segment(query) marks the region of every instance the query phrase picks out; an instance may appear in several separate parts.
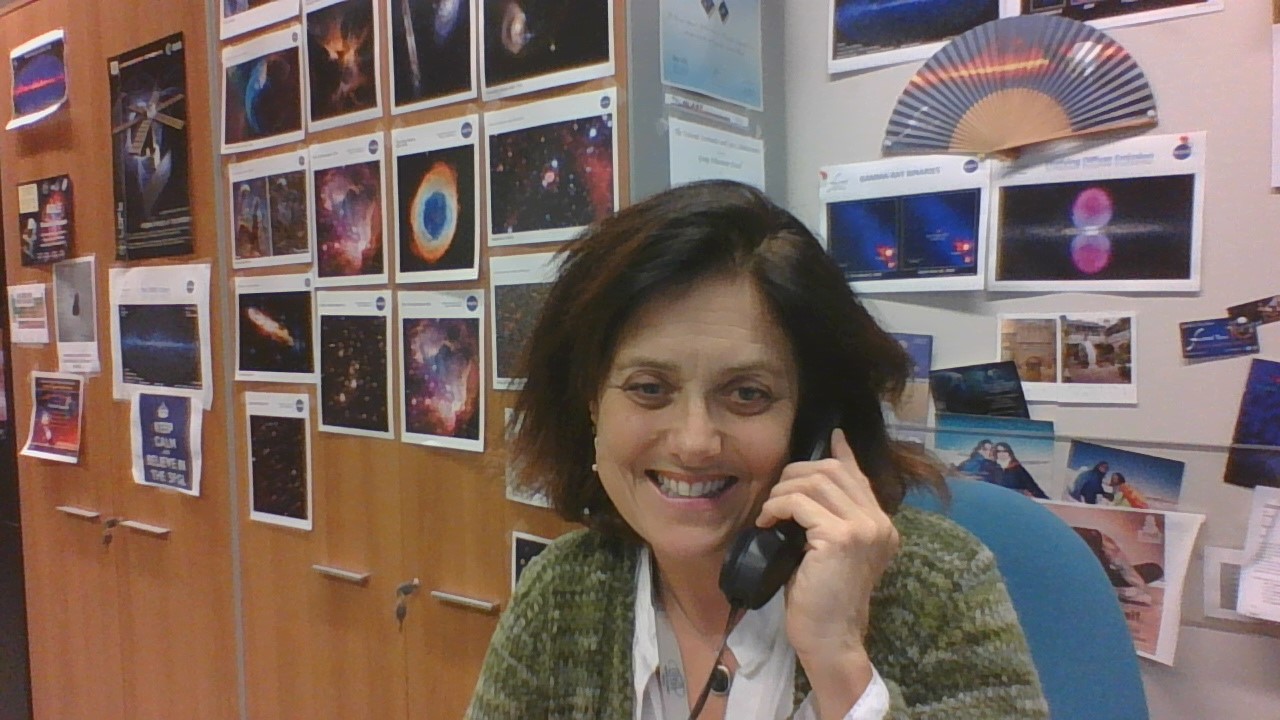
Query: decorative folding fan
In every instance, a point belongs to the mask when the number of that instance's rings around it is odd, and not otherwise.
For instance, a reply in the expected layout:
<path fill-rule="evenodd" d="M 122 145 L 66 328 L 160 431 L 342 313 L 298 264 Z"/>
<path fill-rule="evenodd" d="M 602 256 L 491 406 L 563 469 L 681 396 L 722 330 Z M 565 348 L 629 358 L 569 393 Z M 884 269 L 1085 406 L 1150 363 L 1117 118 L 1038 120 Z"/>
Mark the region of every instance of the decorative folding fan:
<path fill-rule="evenodd" d="M 995 153 L 1042 141 L 1082 134 L 1157 123 L 1155 105 L 1150 85 L 1131 55 L 1111 38 L 1087 24 L 1057 16 L 1037 15 L 1005 18 L 985 23 L 958 36 L 932 56 L 909 82 L 892 113 L 884 141 L 885 154 L 952 152 Z"/>

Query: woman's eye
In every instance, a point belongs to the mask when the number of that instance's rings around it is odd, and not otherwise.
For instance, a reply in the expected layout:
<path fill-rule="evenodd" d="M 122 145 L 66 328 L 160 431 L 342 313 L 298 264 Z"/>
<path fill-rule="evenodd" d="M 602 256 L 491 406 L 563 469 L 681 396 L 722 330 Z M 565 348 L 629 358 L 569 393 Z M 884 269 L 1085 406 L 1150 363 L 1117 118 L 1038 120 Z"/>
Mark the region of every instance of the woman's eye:
<path fill-rule="evenodd" d="M 625 384 L 622 388 L 624 392 L 636 402 L 646 406 L 658 406 L 666 403 L 669 398 L 670 390 L 662 383 L 654 381 L 638 381 Z"/>
<path fill-rule="evenodd" d="M 767 407 L 773 400 L 772 396 L 767 390 L 752 386 L 743 386 L 732 389 L 730 396 L 733 403 L 749 410 L 761 410 Z"/>

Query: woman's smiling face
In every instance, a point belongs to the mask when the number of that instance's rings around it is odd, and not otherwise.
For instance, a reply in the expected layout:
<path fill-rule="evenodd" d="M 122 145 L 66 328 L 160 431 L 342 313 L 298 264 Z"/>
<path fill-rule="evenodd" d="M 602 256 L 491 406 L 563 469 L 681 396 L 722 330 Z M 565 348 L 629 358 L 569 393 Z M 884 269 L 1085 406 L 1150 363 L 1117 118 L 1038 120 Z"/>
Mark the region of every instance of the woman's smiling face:
<path fill-rule="evenodd" d="M 623 519 L 652 547 L 658 558 L 691 558 L 726 552 L 737 530 L 751 524 L 789 457 L 789 441 L 799 393 L 798 372 L 789 342 L 750 279 L 744 276 L 720 275 L 705 279 L 675 295 L 654 300 L 639 309 L 624 328 L 593 412 L 596 428 L 596 461 L 603 486 Z"/>

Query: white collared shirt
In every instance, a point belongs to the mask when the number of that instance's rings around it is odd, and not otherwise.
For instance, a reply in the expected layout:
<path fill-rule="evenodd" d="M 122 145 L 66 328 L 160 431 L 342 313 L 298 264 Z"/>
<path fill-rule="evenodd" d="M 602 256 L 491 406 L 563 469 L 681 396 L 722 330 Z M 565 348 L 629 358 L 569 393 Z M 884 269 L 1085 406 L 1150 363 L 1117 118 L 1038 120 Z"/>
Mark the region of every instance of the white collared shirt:
<path fill-rule="evenodd" d="M 783 720 L 791 714 L 795 677 L 795 654 L 786 638 L 784 593 L 780 592 L 761 609 L 746 612 L 729 637 L 727 646 L 739 663 L 727 700 L 725 718 L 754 718 Z M 637 570 L 637 589 L 635 597 L 635 627 L 633 639 L 633 685 L 636 699 L 634 720 L 674 720 L 660 718 L 661 696 L 656 616 L 652 598 L 651 557 L 648 548 L 641 548 Z M 843 720 L 881 720 L 887 716 L 890 700 L 887 687 L 873 667 L 872 679 L 865 692 L 845 716 Z M 817 712 L 809 695 L 794 716 L 795 720 L 817 720 Z M 704 679 L 689 679 L 689 692 L 699 692 Z"/>

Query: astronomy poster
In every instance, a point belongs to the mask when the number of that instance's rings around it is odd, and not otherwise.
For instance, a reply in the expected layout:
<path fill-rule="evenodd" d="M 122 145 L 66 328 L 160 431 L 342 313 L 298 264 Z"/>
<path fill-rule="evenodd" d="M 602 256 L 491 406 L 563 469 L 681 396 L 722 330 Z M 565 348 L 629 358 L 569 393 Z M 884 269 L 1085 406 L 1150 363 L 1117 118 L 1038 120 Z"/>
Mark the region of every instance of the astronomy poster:
<path fill-rule="evenodd" d="M 932 369 L 933 336 L 925 334 L 901 333 L 890 333 L 910 357 L 912 369 L 896 407 L 884 402 L 883 407 L 890 433 L 897 439 L 909 441 L 924 445 L 928 442 L 928 434 L 920 428 L 929 424 L 929 401 L 930 397 L 929 376 Z M 899 424 L 918 426 L 914 428 L 903 427 Z"/>
<path fill-rule="evenodd" d="M 760 0 L 749 0 L 688 2 L 684 0 L 659 0 L 662 84 L 692 91 L 754 110 L 763 110 L 763 66 L 761 14 Z"/>
<path fill-rule="evenodd" d="M 483 337 L 484 292 L 476 290 L 429 292 L 399 292 L 397 301 L 401 327 L 400 340 L 403 400 L 401 407 L 401 441 L 476 452 L 484 451 L 484 410 L 483 369 L 485 365 Z"/>
<path fill-rule="evenodd" d="M 305 50 L 308 80 L 308 132 L 314 132 L 381 116 L 381 98 L 378 63 L 381 27 L 375 21 L 374 0 L 304 0 L 306 34 Z"/>
<path fill-rule="evenodd" d="M 221 55 L 223 74 L 222 154 L 258 149 L 300 140 L 304 137 L 302 115 L 304 88 L 301 61 L 301 25 L 294 23 L 276 32 L 258 37 L 243 43 L 223 48 Z"/>
<path fill-rule="evenodd" d="M 11 339 L 14 344 L 47 344 L 49 340 L 49 326 L 47 312 L 46 286 L 42 282 L 33 284 L 15 285 L 7 287 Z"/>
<path fill-rule="evenodd" d="M 242 381 L 316 382 L 316 330 L 313 287 L 315 282 L 309 273 L 296 275 L 239 277 L 235 278 L 237 317 L 237 359 L 235 379 Z"/>
<path fill-rule="evenodd" d="M 489 275 L 493 309 L 491 328 L 494 357 L 493 368 L 493 386 L 495 390 L 517 390 L 523 388 L 524 378 L 519 376 L 518 365 L 526 343 L 540 314 L 559 267 L 555 253 L 540 253 L 505 256 L 491 256 L 489 262 Z"/>
<path fill-rule="evenodd" d="M 486 101 L 614 75 L 613 50 L 613 0 L 480 0 L 483 8 L 481 35 L 481 56 L 483 67 L 483 96 Z"/>
<path fill-rule="evenodd" d="M 394 185 L 395 192 L 396 278 L 400 283 L 464 280 L 473 280 L 479 277 L 479 225 L 478 220 L 479 196 L 478 115 L 392 130 L 392 145 L 395 158 Z"/>
<path fill-rule="evenodd" d="M 63 372 L 86 373 L 96 373 L 100 371 L 96 308 L 96 257 L 91 255 L 56 263 L 53 268 L 53 285 L 55 328 L 59 369 Z"/>
<path fill-rule="evenodd" d="M 66 61 L 65 32 L 61 29 L 55 29 L 29 40 L 10 51 L 12 116 L 6 126 L 7 131 L 34 124 L 50 116 L 66 103 L 68 95 Z"/>
<path fill-rule="evenodd" d="M 212 408 L 213 401 L 209 303 L 210 267 L 207 263 L 110 269 L 109 286 L 112 351 L 113 392 L 116 399 L 124 401 L 137 392 L 167 390 L 167 394 L 175 394 L 193 398 L 205 409 Z"/>
<path fill-rule="evenodd" d="M 1252 488 L 1257 486 L 1280 487 L 1280 362 L 1254 358 L 1251 363 L 1239 410 L 1225 471 L 1225 482 L 1235 485 Z M 1257 446 L 1248 448 L 1236 447 L 1240 445 Z"/>
<path fill-rule="evenodd" d="M 190 199 L 184 37 L 179 33 L 109 59 L 116 224 L 116 260 L 130 260 L 192 254 L 194 248 Z"/>
<path fill-rule="evenodd" d="M 244 396 L 247 425 L 250 485 L 250 520 L 308 531 L 313 528 L 312 462 L 310 440 L 310 400 L 307 394 L 246 392 Z"/>
<path fill-rule="evenodd" d="M 299 0 L 217 0 L 221 7 L 219 36 L 223 40 L 297 16 L 299 12 Z"/>
<path fill-rule="evenodd" d="M 842 270 L 856 292 L 905 292 L 982 289 L 986 230 L 989 211 L 989 165 L 971 156 L 932 155 L 900 158 L 820 168 L 820 197 L 824 207 L 818 228 L 830 254 Z"/>
<path fill-rule="evenodd" d="M 913 2 L 869 2 L 865 0 L 830 0 L 830 18 L 828 38 L 828 72 L 833 74 L 919 60 L 929 57 L 953 38 L 984 23 L 1017 13 L 1016 0 L 921 0 Z"/>
<path fill-rule="evenodd" d="M 133 396 L 131 405 L 132 472 L 134 481 L 138 484 L 175 490 L 196 497 L 200 495 L 202 456 L 201 444 L 203 411 L 190 397 L 140 392 Z"/>
<path fill-rule="evenodd" d="M 487 140 L 490 246 L 561 241 L 574 237 L 584 226 L 615 213 L 618 204 L 617 147 L 615 132 L 616 90 L 607 89 L 546 100 L 485 114 L 484 121 Z"/>
<path fill-rule="evenodd" d="M 313 214 L 307 189 L 309 171 L 308 154 L 304 151 L 297 151 L 228 165 L 230 209 L 233 232 L 233 267 L 237 269 L 294 264 L 308 264 L 312 262 L 310 219 Z"/>
<path fill-rule="evenodd" d="M 477 0 L 391 0 L 388 14 L 389 36 L 391 40 L 392 113 L 403 113 L 457 102 L 476 97 L 476 33 L 474 25 Z"/>
<path fill-rule="evenodd" d="M 391 380 L 391 291 L 320 291 L 315 297 L 320 320 L 319 340 L 320 372 L 319 405 L 321 431 L 369 437 L 392 439 L 394 435 L 391 420 L 392 387 Z"/>
<path fill-rule="evenodd" d="M 28 440 L 20 454 L 27 456 L 67 463 L 77 463 L 82 440 L 83 380 L 79 375 L 34 371 L 30 374 L 33 401 L 31 425 Z"/>
<path fill-rule="evenodd" d="M 43 265 L 58 262 L 67 258 L 71 252 L 73 235 L 73 196 L 71 179 L 67 174 L 18 185 L 18 220 L 21 261 L 24 266 Z"/>
<path fill-rule="evenodd" d="M 995 183 L 992 212 L 994 248 L 988 255 L 991 290 L 1046 292 L 1146 292 L 1199 291 L 1206 134 L 1201 132 L 1182 135 L 1148 135 L 1104 143 L 1091 143 L 1071 155 L 1049 155 L 1049 151 L 1029 153 L 992 171 Z"/>
<path fill-rule="evenodd" d="M 322 286 L 386 284 L 388 280 L 387 257 L 385 237 L 385 194 L 383 182 L 384 134 L 374 133 L 311 146 L 309 188 L 314 216 L 309 224 L 316 255 L 317 285 Z"/>

